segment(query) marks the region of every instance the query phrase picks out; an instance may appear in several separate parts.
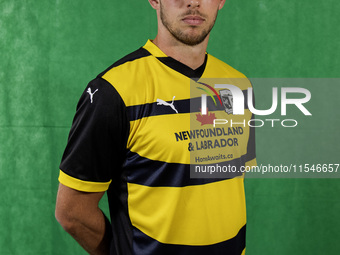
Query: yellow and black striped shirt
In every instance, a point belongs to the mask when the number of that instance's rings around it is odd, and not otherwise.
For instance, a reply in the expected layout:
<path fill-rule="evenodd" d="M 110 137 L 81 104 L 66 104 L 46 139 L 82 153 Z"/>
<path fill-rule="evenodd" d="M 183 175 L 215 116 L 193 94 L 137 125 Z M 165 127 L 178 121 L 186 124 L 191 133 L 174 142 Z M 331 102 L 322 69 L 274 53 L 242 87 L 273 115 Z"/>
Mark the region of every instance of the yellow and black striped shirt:
<path fill-rule="evenodd" d="M 215 102 L 221 99 L 218 95 L 213 93 L 208 104 L 209 116 L 200 115 L 200 94 L 213 86 L 205 83 L 205 78 L 229 78 L 242 79 L 236 85 L 245 93 L 250 84 L 244 75 L 223 62 L 208 54 L 203 65 L 197 69 L 193 70 L 165 54 L 149 40 L 145 46 L 118 61 L 89 83 L 80 99 L 60 168 L 59 181 L 65 185 L 80 191 L 91 192 L 107 191 L 108 195 L 113 235 L 111 254 L 135 255 L 194 254 L 243 254 L 245 249 L 245 237 L 246 215 L 243 179 L 237 175 L 214 178 L 195 178 L 190 174 L 198 167 L 213 163 L 222 166 L 233 166 L 238 167 L 256 164 L 254 140 L 254 130 L 246 126 L 222 127 L 214 127 L 211 119 L 222 118 L 231 119 L 241 123 L 243 118 L 247 122 L 252 116 L 246 106 L 244 116 L 234 116 L 227 114 L 221 100 L 220 105 Z"/>

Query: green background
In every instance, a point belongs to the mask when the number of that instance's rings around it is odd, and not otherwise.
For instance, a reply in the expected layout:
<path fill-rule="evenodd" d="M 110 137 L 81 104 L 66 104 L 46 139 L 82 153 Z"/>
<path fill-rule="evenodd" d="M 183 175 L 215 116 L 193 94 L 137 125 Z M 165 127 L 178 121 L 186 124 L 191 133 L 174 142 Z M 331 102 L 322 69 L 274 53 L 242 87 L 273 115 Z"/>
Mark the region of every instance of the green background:
<path fill-rule="evenodd" d="M 154 38 L 156 34 L 156 16 L 147 1 L 78 0 L 74 1 L 58 0 L 53 1 L 13 0 L 0 0 L 0 188 L 0 254 L 85 254 L 80 247 L 57 223 L 54 217 L 55 200 L 58 183 L 58 168 L 78 99 L 88 82 L 116 60 L 144 44 L 148 38 Z M 237 1 L 229 0 L 219 15 L 216 25 L 212 33 L 208 51 L 244 73 L 251 78 L 339 78 L 340 45 L 339 41 L 340 27 L 340 2 L 333 0 L 304 0 L 300 1 L 286 0 Z M 248 225 L 247 240 L 247 255 L 283 254 L 340 254 L 339 231 L 340 221 L 337 217 L 340 211 L 340 179 L 246 179 Z M 258 163 L 269 164 L 340 163 L 339 136 L 339 82 L 335 80 L 335 86 L 311 86 L 312 99 L 308 106 L 314 115 L 308 118 L 293 109 L 290 113 L 303 122 L 296 129 L 266 128 L 257 129 L 257 151 Z M 254 85 L 258 106 L 266 108 L 270 103 L 269 91 Z M 102 201 L 103 208 L 107 212 L 106 202 Z"/>

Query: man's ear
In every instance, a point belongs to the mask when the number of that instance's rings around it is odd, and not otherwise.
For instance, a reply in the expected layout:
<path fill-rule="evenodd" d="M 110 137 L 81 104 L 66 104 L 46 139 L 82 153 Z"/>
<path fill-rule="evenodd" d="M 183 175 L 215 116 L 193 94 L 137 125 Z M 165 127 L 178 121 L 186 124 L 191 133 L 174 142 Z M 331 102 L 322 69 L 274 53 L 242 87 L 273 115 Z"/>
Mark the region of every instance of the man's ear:
<path fill-rule="evenodd" d="M 222 8 L 224 5 L 226 1 L 227 0 L 221 0 L 219 6 L 219 10 L 222 9 Z M 149 1 L 150 1 L 151 0 L 149 0 Z"/>
<path fill-rule="evenodd" d="M 160 6 L 159 0 L 148 0 L 150 4 L 152 7 L 153 8 L 156 10 L 159 9 L 159 4 Z"/>

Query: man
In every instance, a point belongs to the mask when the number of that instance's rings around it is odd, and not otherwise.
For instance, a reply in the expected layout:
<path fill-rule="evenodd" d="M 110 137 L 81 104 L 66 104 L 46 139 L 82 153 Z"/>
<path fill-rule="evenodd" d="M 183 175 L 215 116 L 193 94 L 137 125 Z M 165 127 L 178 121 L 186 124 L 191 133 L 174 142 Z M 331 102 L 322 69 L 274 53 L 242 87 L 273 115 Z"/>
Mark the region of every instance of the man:
<path fill-rule="evenodd" d="M 225 0 L 148 0 L 157 13 L 158 23 L 158 33 L 155 39 L 147 42 L 145 46 L 118 61 L 90 82 L 80 99 L 60 168 L 59 185 L 56 209 L 56 217 L 65 230 L 69 233 L 91 254 L 155 255 L 174 254 L 241 254 L 245 253 L 245 204 L 243 182 L 243 178 L 208 179 L 190 178 L 191 152 L 204 151 L 193 143 L 195 137 L 187 138 L 192 128 L 190 118 L 199 115 L 199 109 L 194 113 L 190 113 L 190 81 L 198 81 L 203 77 L 244 78 L 242 74 L 226 64 L 206 53 L 210 32 L 215 22 L 219 10 L 223 7 Z M 246 128 L 242 128 L 242 133 L 229 128 L 229 139 L 234 142 L 233 146 L 229 143 L 228 154 L 232 159 L 217 161 L 239 166 L 249 164 L 255 160 L 255 153 L 248 147 L 253 145 L 253 134 Z M 108 196 L 111 220 L 111 224 L 98 207 L 98 203 L 106 190 Z M 214 146 L 227 148 L 223 143 L 216 139 Z M 209 131 L 215 132 L 210 122 Z M 207 127 L 196 132 L 207 131 Z"/>

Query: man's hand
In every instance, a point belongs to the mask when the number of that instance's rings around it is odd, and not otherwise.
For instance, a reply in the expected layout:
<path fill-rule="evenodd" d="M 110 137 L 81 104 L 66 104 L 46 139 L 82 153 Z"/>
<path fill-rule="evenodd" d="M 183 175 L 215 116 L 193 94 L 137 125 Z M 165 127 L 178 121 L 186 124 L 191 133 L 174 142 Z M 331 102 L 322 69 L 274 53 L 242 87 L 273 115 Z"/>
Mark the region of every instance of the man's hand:
<path fill-rule="evenodd" d="M 61 184 L 59 184 L 56 206 L 55 216 L 57 220 L 66 231 L 90 254 L 98 255 L 109 254 L 109 250 L 111 237 L 111 228 L 108 221 L 98 206 L 98 204 L 105 192 L 98 192 L 92 193 L 77 191 Z"/>

